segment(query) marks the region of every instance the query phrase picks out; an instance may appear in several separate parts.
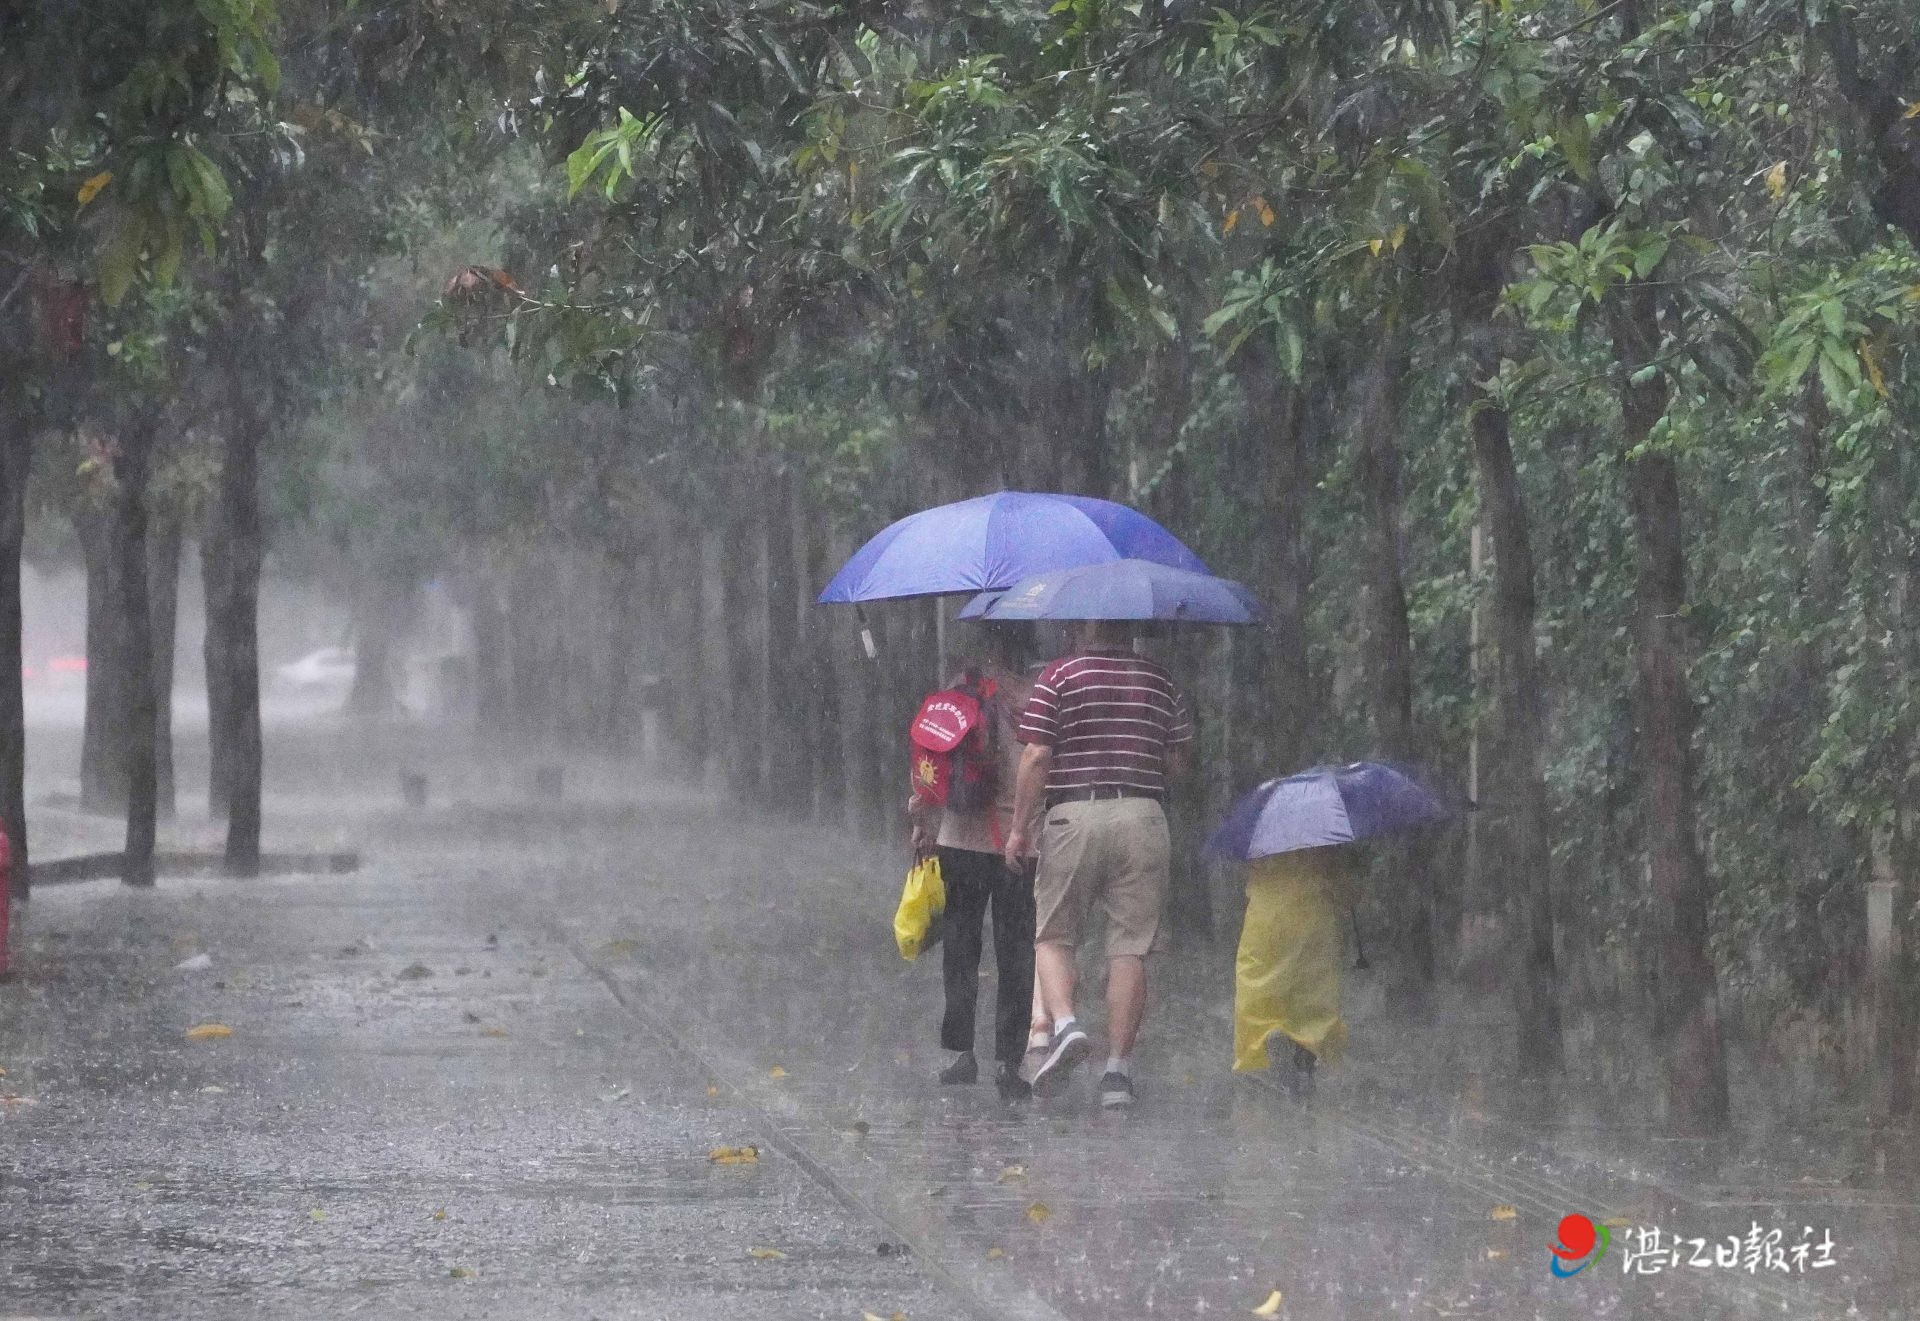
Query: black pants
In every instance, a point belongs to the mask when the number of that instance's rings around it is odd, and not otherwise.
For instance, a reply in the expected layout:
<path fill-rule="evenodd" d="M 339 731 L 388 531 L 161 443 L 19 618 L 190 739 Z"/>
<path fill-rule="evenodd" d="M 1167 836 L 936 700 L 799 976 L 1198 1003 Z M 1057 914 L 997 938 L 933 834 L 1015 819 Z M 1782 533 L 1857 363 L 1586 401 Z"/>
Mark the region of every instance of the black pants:
<path fill-rule="evenodd" d="M 1033 989 L 1035 908 L 1031 870 L 1010 871 L 994 853 L 944 848 L 937 849 L 947 896 L 943 921 L 945 1010 L 941 1031 L 941 1047 L 954 1051 L 973 1051 L 984 917 L 991 905 L 994 948 L 998 974 L 995 1008 L 994 1058 L 1000 1062 L 1017 1063 L 1023 1057 L 1028 1033 Z"/>

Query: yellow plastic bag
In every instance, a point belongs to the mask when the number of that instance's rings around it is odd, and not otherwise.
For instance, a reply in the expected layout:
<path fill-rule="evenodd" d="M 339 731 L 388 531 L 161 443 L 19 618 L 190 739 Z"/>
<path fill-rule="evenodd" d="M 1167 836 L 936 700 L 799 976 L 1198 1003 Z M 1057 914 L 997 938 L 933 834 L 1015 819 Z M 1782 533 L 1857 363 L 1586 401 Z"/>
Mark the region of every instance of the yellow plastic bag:
<path fill-rule="evenodd" d="M 946 892 L 938 858 L 932 855 L 918 859 L 908 874 L 894 920 L 896 943 L 903 958 L 911 962 L 938 940 L 938 919 L 946 906 Z"/>

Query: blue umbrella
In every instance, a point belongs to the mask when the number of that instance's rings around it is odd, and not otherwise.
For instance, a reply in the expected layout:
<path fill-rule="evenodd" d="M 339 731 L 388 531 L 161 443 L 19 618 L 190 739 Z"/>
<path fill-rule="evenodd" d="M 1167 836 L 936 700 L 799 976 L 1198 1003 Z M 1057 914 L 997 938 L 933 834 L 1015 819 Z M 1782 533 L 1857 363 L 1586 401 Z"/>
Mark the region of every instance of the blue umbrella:
<path fill-rule="evenodd" d="M 1145 560 L 1130 558 L 1056 570 L 1028 577 L 1003 592 L 982 593 L 960 611 L 958 618 L 1003 621 L 1111 619 L 1115 620 L 1161 620 L 1181 622 L 1242 625 L 1256 623 L 1263 615 L 1251 591 L 1237 582 Z"/>
<path fill-rule="evenodd" d="M 821 605 L 999 590 L 1042 571 L 1131 558 L 1144 559 L 1199 573 L 1207 572 L 1199 558 L 1155 521 L 1121 504 L 1087 497 L 1021 492 L 1001 492 L 924 510 L 891 524 L 854 553 L 817 598 Z"/>
<path fill-rule="evenodd" d="M 1405 769 L 1378 762 L 1358 762 L 1343 766 L 1317 768 L 1292 776 L 1267 781 L 1241 799 L 1207 841 L 1207 851 L 1230 858 L 1249 860 L 1281 853 L 1345 843 L 1446 820 L 1454 814 L 1449 806 Z"/>

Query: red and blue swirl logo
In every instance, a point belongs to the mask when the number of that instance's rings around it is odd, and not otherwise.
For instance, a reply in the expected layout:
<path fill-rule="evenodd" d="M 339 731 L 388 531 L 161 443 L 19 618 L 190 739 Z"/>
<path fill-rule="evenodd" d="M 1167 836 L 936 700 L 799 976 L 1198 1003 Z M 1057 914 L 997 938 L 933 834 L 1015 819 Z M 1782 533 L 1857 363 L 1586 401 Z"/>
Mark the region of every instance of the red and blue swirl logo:
<path fill-rule="evenodd" d="M 1557 1278 L 1570 1278 L 1602 1259 L 1610 1245 L 1610 1232 L 1604 1224 L 1598 1225 L 1586 1215 L 1569 1214 L 1560 1221 L 1557 1231 L 1557 1241 L 1551 1249 L 1550 1270 Z"/>

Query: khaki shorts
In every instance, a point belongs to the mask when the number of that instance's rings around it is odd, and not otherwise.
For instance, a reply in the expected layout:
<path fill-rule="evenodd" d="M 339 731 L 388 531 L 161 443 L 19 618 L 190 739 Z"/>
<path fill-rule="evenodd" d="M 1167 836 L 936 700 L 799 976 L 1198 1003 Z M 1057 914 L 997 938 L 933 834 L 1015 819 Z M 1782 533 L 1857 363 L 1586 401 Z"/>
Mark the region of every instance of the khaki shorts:
<path fill-rule="evenodd" d="M 1097 899 L 1108 917 L 1107 956 L 1143 956 L 1158 948 L 1161 916 L 1169 886 L 1170 846 L 1166 818 L 1160 801 L 1145 798 L 1070 801 L 1046 810 L 1039 838 L 1039 861 L 1035 884 L 1037 941 L 1076 945 L 1090 905 Z"/>

